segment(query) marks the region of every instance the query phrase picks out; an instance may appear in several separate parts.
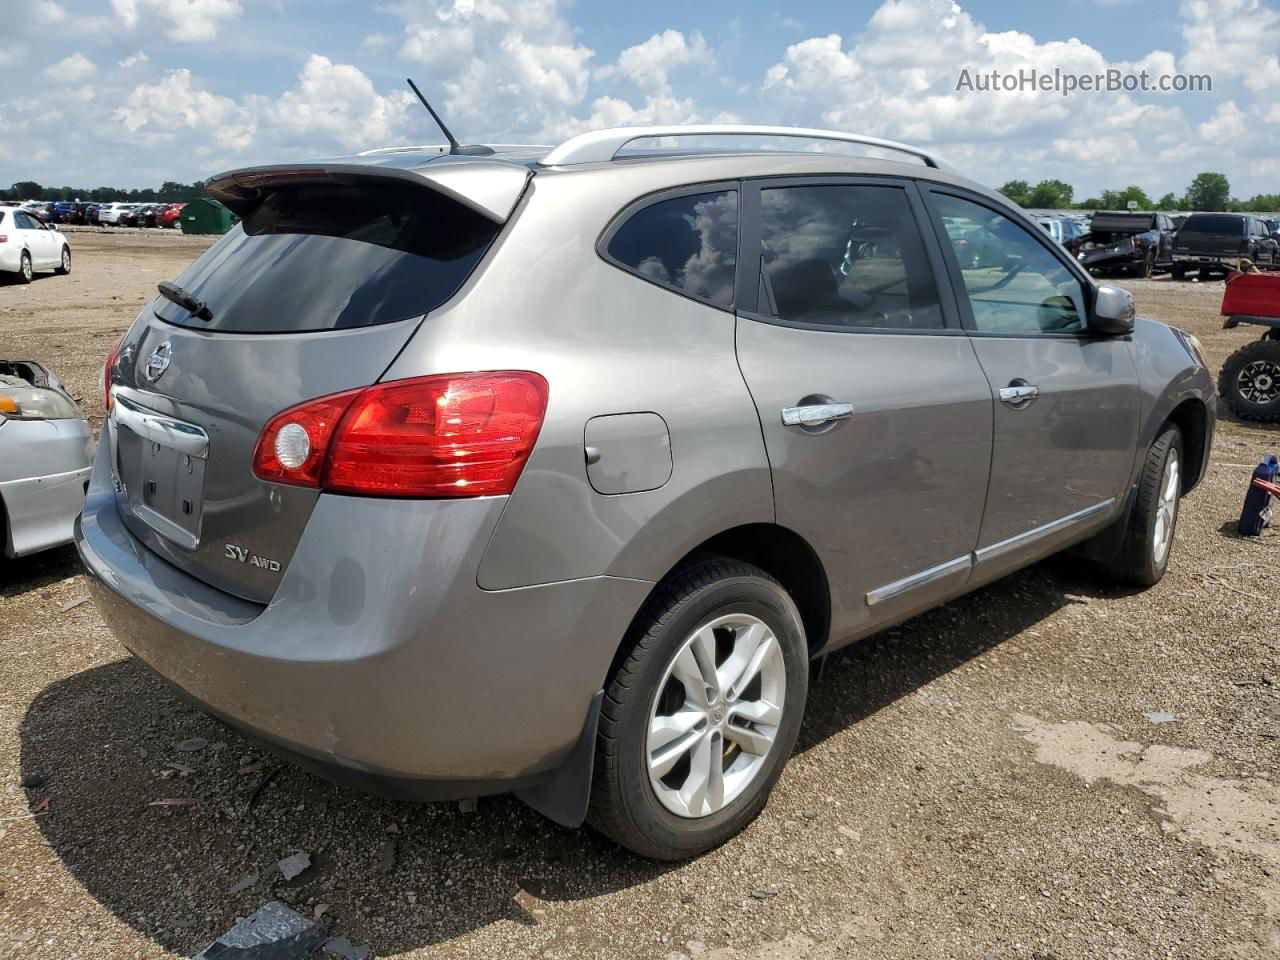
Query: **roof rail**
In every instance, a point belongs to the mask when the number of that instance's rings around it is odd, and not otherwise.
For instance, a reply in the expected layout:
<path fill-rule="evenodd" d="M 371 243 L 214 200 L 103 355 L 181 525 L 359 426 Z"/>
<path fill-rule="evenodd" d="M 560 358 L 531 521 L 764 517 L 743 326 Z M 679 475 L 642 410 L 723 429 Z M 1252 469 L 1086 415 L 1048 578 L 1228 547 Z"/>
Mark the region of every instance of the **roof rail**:
<path fill-rule="evenodd" d="M 780 137 L 853 143 L 907 154 L 922 160 L 929 168 L 955 170 L 937 155 L 923 149 L 895 141 L 869 136 L 818 129 L 781 126 L 704 124 L 697 125 L 644 126 L 611 128 L 588 132 L 571 138 L 552 150 L 539 162 L 544 166 L 559 166 L 611 161 L 626 144 L 638 139 L 673 137 L 720 136 Z"/>

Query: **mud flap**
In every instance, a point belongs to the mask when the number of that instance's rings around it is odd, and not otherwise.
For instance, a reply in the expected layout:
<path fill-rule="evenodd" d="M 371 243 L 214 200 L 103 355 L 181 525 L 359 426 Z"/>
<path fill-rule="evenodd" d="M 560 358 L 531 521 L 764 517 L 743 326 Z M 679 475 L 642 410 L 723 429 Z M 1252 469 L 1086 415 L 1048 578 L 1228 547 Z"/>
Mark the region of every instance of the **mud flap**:
<path fill-rule="evenodd" d="M 531 787 L 514 792 L 520 800 L 555 823 L 572 828 L 580 827 L 585 820 L 590 797 L 598 723 L 604 694 L 603 688 L 593 696 L 580 736 L 564 763 L 544 780 Z"/>

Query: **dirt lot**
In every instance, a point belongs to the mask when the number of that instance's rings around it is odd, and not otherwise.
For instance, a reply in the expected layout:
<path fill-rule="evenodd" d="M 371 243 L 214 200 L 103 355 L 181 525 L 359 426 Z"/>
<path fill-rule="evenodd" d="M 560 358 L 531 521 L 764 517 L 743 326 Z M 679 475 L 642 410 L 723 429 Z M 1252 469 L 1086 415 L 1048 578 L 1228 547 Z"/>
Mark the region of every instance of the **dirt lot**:
<path fill-rule="evenodd" d="M 0 566 L 0 956 L 137 958 L 191 954 L 268 899 L 281 898 L 383 956 L 445 957 L 808 958 L 1256 958 L 1280 956 L 1280 736 L 1279 532 L 1246 542 L 1232 533 L 1252 463 L 1280 446 L 1280 433 L 1223 418 L 1207 482 L 1185 505 L 1169 576 L 1147 593 L 1115 591 L 1080 563 L 1058 557 L 832 657 L 812 694 L 801 744 L 763 817 L 729 846 L 688 864 L 659 866 L 634 859 L 589 831 L 562 831 L 507 797 L 481 801 L 475 813 L 374 800 L 276 763 L 233 732 L 181 703 L 116 644 L 88 602 L 73 549 Z M 98 418 L 100 359 L 158 280 L 174 276 L 206 243 L 170 233 L 75 234 L 73 275 L 0 288 L 0 352 L 47 361 Z M 1130 282 L 1143 312 L 1198 334 L 1216 365 L 1254 332 L 1219 330 L 1220 283 Z M 272 866 L 295 848 L 311 852 L 313 866 L 287 883 Z M 193 753 L 177 749 L 189 737 L 209 741 Z M 153 806 L 160 800 L 198 800 L 198 806 Z"/>

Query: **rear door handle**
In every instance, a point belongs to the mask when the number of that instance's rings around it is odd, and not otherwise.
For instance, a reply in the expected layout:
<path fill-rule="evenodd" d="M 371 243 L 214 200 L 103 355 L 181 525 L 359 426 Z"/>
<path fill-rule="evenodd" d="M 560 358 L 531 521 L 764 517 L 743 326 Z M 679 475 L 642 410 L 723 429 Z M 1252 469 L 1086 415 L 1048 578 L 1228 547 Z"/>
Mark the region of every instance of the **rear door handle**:
<path fill-rule="evenodd" d="M 784 408 L 781 415 L 784 425 L 810 427 L 837 420 L 849 418 L 853 412 L 853 404 L 832 402 L 833 403 L 814 404 Z"/>
<path fill-rule="evenodd" d="M 998 389 L 998 395 L 1000 400 L 1005 403 L 1015 405 L 1027 403 L 1038 398 L 1040 392 L 1038 386 L 1027 384 L 1018 384 Z"/>

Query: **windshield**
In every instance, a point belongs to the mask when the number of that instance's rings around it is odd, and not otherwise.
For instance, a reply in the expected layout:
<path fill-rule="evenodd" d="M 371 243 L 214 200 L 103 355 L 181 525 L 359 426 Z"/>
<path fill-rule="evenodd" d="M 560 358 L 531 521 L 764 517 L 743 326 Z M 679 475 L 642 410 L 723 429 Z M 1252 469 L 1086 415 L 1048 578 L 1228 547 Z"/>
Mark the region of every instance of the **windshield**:
<path fill-rule="evenodd" d="M 1195 214 L 1190 217 L 1181 228 L 1184 232 L 1191 233 L 1222 234 L 1238 235 L 1242 234 L 1244 221 L 1241 217 L 1226 215 Z"/>

